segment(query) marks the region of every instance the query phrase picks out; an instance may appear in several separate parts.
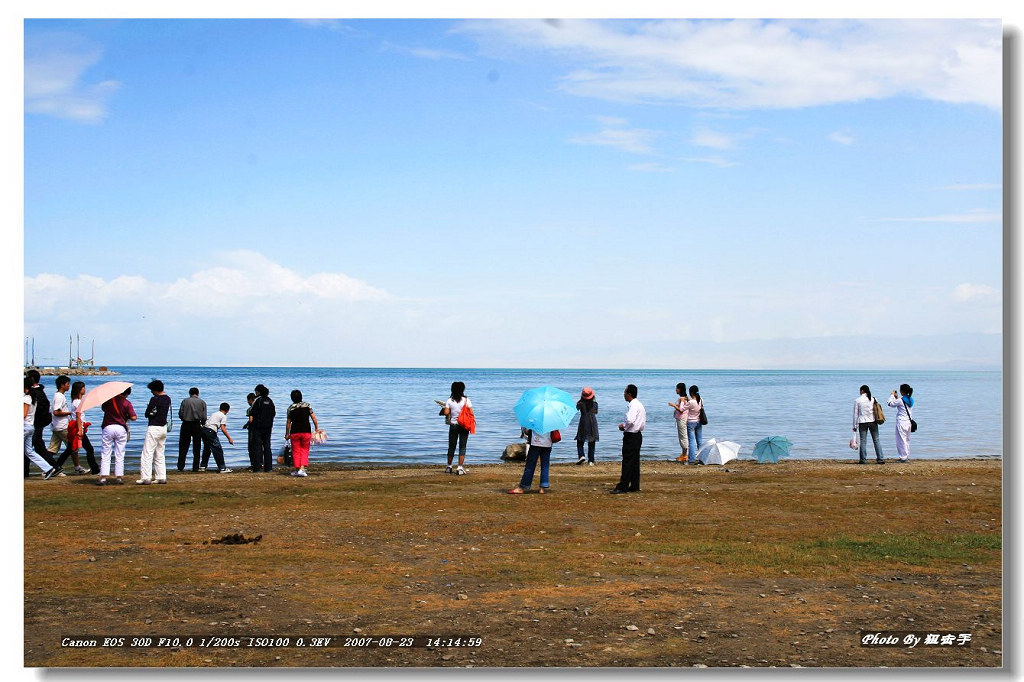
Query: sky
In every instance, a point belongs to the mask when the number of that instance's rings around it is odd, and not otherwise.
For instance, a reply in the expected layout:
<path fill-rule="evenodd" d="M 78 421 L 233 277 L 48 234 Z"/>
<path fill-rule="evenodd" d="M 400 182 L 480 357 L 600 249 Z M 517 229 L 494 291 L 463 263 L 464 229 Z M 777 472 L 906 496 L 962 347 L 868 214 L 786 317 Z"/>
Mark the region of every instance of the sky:
<path fill-rule="evenodd" d="M 95 341 L 97 364 L 132 365 L 713 368 L 1000 368 L 1002 361 L 1003 263 L 1002 26 L 998 19 L 769 20 L 29 19 L 24 26 L 24 336 L 34 340 L 37 364 L 66 363 L 69 335 Z"/>

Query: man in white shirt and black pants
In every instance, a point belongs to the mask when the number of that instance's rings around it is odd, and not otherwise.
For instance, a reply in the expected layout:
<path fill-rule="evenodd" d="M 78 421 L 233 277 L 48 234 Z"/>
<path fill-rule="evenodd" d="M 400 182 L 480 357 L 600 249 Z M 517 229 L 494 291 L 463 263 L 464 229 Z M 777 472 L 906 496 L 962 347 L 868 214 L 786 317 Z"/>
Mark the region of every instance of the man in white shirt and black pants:
<path fill-rule="evenodd" d="M 629 492 L 640 492 L 640 453 L 642 442 L 642 432 L 646 423 L 646 412 L 644 407 L 637 399 L 637 387 L 631 383 L 624 391 L 624 398 L 628 405 L 624 422 L 618 425 L 619 430 L 623 432 L 622 457 L 622 469 L 620 480 L 610 494 L 621 494 Z"/>

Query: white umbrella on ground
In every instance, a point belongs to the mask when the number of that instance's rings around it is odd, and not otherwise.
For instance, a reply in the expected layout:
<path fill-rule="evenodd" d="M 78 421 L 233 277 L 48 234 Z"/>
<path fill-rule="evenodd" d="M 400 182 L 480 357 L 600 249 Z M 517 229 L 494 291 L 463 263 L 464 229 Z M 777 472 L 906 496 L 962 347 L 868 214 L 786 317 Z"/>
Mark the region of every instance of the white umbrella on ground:
<path fill-rule="evenodd" d="M 736 458 L 741 447 L 738 443 L 727 441 L 719 441 L 713 438 L 704 443 L 697 453 L 697 459 L 704 464 L 724 464 Z"/>

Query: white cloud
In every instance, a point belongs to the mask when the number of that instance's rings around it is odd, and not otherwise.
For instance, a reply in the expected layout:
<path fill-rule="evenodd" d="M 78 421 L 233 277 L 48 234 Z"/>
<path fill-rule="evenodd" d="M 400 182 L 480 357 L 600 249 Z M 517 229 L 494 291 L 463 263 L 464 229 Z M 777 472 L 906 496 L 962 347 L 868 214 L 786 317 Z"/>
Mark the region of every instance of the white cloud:
<path fill-rule="evenodd" d="M 616 101 L 674 102 L 693 106 L 731 109 L 804 107 L 903 96 L 981 105 L 996 110 L 1001 110 L 1002 38 L 1000 21 L 926 19 L 922 20 L 701 20 L 614 21 L 570 20 L 555 22 L 524 20 L 464 21 L 457 30 L 476 37 L 484 50 L 506 47 L 547 51 L 575 62 L 577 67 L 562 76 L 562 89 L 576 95 Z"/>
<path fill-rule="evenodd" d="M 608 146 L 633 154 L 647 155 L 654 153 L 653 142 L 663 134 L 653 130 L 622 127 L 629 123 L 622 119 L 606 117 L 596 117 L 605 127 L 597 133 L 589 134 L 582 134 L 571 137 L 568 141 L 574 144 L 604 146 Z"/>
<path fill-rule="evenodd" d="M 381 50 L 409 55 L 417 58 L 435 61 L 447 60 L 466 61 L 470 61 L 468 57 L 458 52 L 450 50 L 436 48 L 414 47 L 408 47 L 385 41 L 381 43 Z"/>
<path fill-rule="evenodd" d="M 839 131 L 835 131 L 828 136 L 828 139 L 839 144 L 848 146 L 853 144 L 854 138 L 845 133 Z"/>
<path fill-rule="evenodd" d="M 388 292 L 341 273 L 318 273 L 303 275 L 275 263 L 259 253 L 248 251 L 235 251 L 223 254 L 223 263 L 170 282 L 151 281 L 139 276 L 121 276 L 108 280 L 88 275 L 70 278 L 60 274 L 45 273 L 25 278 L 25 305 L 27 318 L 41 318 L 61 313 L 67 301 L 74 300 L 80 313 L 100 315 L 130 316 L 154 309 L 179 315 L 202 316 L 248 316 L 257 311 L 294 314 L 300 303 L 313 303 L 318 310 L 330 310 L 333 304 L 388 300 L 393 298 Z"/>
<path fill-rule="evenodd" d="M 107 115 L 107 103 L 111 96 L 120 89 L 121 84 L 113 80 L 88 82 L 85 78 L 86 72 L 101 61 L 103 50 L 99 47 L 72 34 L 55 33 L 51 34 L 26 36 L 24 72 L 24 105 L 26 113 L 42 114 L 85 123 L 100 123 Z"/>
<path fill-rule="evenodd" d="M 720 157 L 688 157 L 681 160 L 689 162 L 708 164 L 723 168 L 733 167 L 739 164 L 733 161 L 729 161 Z"/>
<path fill-rule="evenodd" d="M 989 286 L 968 283 L 964 283 L 955 287 L 952 293 L 952 299 L 957 302 L 982 301 L 991 301 L 999 299 L 999 291 Z"/>
<path fill-rule="evenodd" d="M 649 172 L 653 173 L 666 172 L 674 172 L 676 168 L 653 162 L 649 162 L 645 163 L 641 163 L 628 166 L 628 171 L 639 172 Z"/>
<path fill-rule="evenodd" d="M 707 128 L 701 128 L 696 130 L 690 141 L 692 145 L 724 150 L 734 149 L 737 145 L 734 137 L 725 133 L 714 131 Z"/>

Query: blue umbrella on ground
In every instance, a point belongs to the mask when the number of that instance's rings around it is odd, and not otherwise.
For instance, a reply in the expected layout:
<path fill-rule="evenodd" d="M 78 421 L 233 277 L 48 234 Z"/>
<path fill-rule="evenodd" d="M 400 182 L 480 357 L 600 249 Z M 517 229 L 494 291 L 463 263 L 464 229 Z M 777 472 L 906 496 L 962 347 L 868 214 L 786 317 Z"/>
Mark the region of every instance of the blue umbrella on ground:
<path fill-rule="evenodd" d="M 522 427 L 543 433 L 566 428 L 575 414 L 575 398 L 567 392 L 551 386 L 543 386 L 525 391 L 513 409 L 519 423 Z"/>
<path fill-rule="evenodd" d="M 788 456 L 792 443 L 784 436 L 772 436 L 763 439 L 756 444 L 753 451 L 753 455 L 761 463 L 768 462 L 777 463 L 779 458 Z"/>

